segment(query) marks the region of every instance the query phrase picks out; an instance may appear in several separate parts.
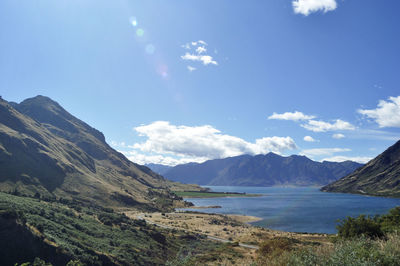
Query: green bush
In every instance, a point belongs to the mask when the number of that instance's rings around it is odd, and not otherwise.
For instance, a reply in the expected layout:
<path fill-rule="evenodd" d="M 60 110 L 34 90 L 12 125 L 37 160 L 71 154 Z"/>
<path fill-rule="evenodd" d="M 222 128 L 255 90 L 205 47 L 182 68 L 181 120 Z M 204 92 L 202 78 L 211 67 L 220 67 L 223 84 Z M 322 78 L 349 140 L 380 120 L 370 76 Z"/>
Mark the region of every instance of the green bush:
<path fill-rule="evenodd" d="M 371 238 L 379 238 L 384 236 L 381 226 L 377 218 L 366 217 L 365 215 L 360 215 L 358 218 L 348 217 L 340 222 L 336 227 L 338 231 L 338 236 L 342 238 L 352 238 L 356 237 L 365 236 Z"/>
<path fill-rule="evenodd" d="M 389 232 L 400 231 L 400 207 L 396 207 L 396 208 L 391 209 L 388 214 L 380 216 L 379 219 L 379 220 L 382 230 L 385 232 Z"/>

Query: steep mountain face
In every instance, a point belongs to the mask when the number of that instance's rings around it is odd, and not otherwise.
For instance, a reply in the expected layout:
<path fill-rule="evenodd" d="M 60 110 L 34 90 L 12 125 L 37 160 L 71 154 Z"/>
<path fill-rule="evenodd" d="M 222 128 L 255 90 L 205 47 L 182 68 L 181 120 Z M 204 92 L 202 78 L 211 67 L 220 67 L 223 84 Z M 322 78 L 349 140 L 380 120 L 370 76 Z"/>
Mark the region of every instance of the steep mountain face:
<path fill-rule="evenodd" d="M 335 182 L 324 187 L 320 190 L 328 192 L 341 192 L 385 196 L 391 196 L 400 197 L 400 141 L 399 141 L 369 162 L 363 167 L 358 169 L 352 173 Z"/>
<path fill-rule="evenodd" d="M 120 153 L 111 148 L 105 141 L 103 134 L 70 114 L 56 102 L 44 96 L 38 96 L 27 100 L 19 104 L 14 103 L 10 104 L 4 100 L 0 99 L 0 191 L 11 192 L 30 195 L 38 193 L 43 196 L 50 197 L 56 196 L 94 202 L 111 206 L 131 206 L 148 209 L 159 209 L 170 206 L 175 196 L 167 189 L 175 184 L 152 172 L 149 168 L 132 163 Z"/>
<path fill-rule="evenodd" d="M 315 162 L 304 156 L 293 155 L 288 157 L 284 157 L 273 153 L 255 156 L 245 155 L 222 159 L 210 160 L 200 164 L 193 163 L 178 165 L 166 171 L 163 175 L 169 179 L 185 183 L 191 183 L 203 185 L 223 185 L 246 186 L 264 186 L 287 185 L 305 186 L 314 185 L 325 185 L 338 179 L 360 167 L 361 164 L 349 161 L 340 163 L 332 162 Z"/>

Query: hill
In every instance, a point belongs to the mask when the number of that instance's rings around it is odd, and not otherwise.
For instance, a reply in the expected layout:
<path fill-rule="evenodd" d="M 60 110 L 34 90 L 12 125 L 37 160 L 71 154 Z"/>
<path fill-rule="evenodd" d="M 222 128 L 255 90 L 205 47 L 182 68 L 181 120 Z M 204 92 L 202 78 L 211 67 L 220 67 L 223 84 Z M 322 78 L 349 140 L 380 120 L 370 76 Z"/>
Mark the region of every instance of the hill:
<path fill-rule="evenodd" d="M 363 165 L 358 163 L 349 161 L 339 163 L 335 162 L 319 162 L 313 161 L 304 156 L 293 155 L 288 157 L 281 156 L 273 153 L 268 154 L 255 156 L 245 155 L 221 159 L 210 160 L 203 163 L 191 163 L 178 165 L 166 171 L 163 175 L 170 180 L 191 184 L 208 185 L 256 186 L 296 185 L 295 186 L 325 185 L 342 177 Z"/>
<path fill-rule="evenodd" d="M 67 264 L 70 265 L 165 265 L 167 261 L 172 261 L 182 253 L 205 256 L 215 249 L 219 249 L 225 245 L 208 241 L 203 237 L 196 234 L 175 230 L 165 229 L 149 224 L 145 220 L 132 219 L 121 213 L 116 213 L 111 209 L 98 206 L 82 207 L 79 202 L 65 200 L 59 201 L 45 201 L 37 199 L 12 195 L 0 192 L 0 265 L 14 265 L 33 260 L 38 257 L 54 265 L 65 265 L 70 261 L 80 260 L 81 264 Z"/>
<path fill-rule="evenodd" d="M 54 197 L 79 200 L 85 202 L 116 207 L 128 206 L 140 209 L 152 210 L 171 209 L 175 201 L 181 200 L 169 190 L 176 185 L 165 179 L 148 168 L 131 162 L 125 156 L 111 148 L 106 142 L 103 134 L 69 113 L 56 102 L 47 97 L 39 96 L 25 100 L 19 104 L 0 100 L 0 191 L 13 193 L 19 195 L 36 195 L 49 198 Z"/>
<path fill-rule="evenodd" d="M 328 192 L 338 192 L 353 193 L 383 196 L 387 196 L 400 197 L 400 141 L 397 142 L 375 158 L 369 162 L 363 167 L 358 169 L 352 173 L 335 182 L 324 187 L 320 190 Z"/>

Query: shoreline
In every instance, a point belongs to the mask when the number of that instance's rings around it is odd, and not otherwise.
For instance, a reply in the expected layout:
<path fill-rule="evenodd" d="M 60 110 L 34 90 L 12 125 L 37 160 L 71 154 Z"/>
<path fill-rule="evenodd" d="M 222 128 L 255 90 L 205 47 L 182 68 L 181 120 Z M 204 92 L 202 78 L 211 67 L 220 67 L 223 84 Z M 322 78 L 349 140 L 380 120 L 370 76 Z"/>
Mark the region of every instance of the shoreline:
<path fill-rule="evenodd" d="M 267 239 L 272 239 L 278 237 L 282 237 L 291 238 L 304 243 L 316 243 L 325 244 L 329 243 L 329 238 L 327 234 L 318 234 L 298 233 L 281 231 L 252 225 L 251 223 L 262 220 L 262 218 L 248 215 L 229 214 L 207 213 L 198 211 L 180 212 L 162 213 L 154 212 L 156 213 L 128 212 L 124 213 L 129 217 L 136 219 L 142 219 L 149 223 L 163 228 L 179 230 L 205 235 L 210 239 L 217 239 L 232 243 L 236 242 L 242 245 L 250 245 L 254 248 Z M 250 249 L 254 251 L 256 249 Z"/>
<path fill-rule="evenodd" d="M 232 214 L 224 214 L 227 216 L 239 222 L 244 223 L 251 225 L 251 223 L 263 220 L 263 218 L 255 216 L 246 215 Z"/>
<path fill-rule="evenodd" d="M 182 197 L 183 199 L 198 198 L 232 198 L 253 197 L 258 197 L 265 196 L 262 194 L 251 194 L 235 192 L 215 192 L 211 191 L 203 192 L 205 191 L 200 192 L 196 191 L 175 191 L 174 193 L 178 196 Z"/>

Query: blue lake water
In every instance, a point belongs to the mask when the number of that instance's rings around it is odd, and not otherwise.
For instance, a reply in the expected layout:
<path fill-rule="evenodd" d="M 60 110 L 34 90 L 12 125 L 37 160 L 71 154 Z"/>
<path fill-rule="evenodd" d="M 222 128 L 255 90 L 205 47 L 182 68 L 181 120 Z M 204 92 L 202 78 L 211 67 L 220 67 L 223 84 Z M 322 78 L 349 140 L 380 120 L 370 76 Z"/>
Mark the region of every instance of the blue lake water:
<path fill-rule="evenodd" d="M 217 186 L 209 186 L 213 191 L 222 192 L 241 192 L 262 194 L 262 197 L 236 198 L 214 198 L 186 199 L 198 206 L 208 206 L 217 205 L 223 208 L 214 209 L 201 209 L 202 212 L 229 214 L 238 214 L 256 216 L 264 219 L 252 224 L 255 225 L 273 229 L 291 232 L 330 233 L 336 233 L 337 220 L 342 219 L 348 216 L 357 216 L 360 214 L 373 215 L 386 213 L 390 209 L 400 205 L 400 199 L 377 197 L 338 193 L 332 193 L 320 192 L 319 188 L 313 187 L 239 187 Z"/>

